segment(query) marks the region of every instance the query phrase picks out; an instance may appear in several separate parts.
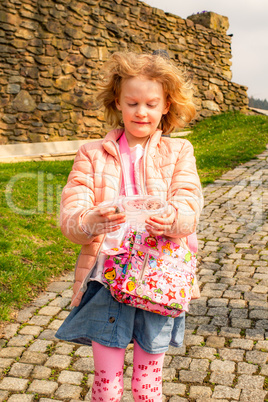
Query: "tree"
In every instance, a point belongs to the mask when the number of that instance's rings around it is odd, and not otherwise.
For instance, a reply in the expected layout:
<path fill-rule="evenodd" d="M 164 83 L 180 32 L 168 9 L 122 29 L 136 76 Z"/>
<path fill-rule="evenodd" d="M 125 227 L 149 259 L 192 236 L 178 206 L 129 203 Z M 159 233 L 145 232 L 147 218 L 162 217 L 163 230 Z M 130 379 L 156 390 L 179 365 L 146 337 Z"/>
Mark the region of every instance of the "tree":
<path fill-rule="evenodd" d="M 268 110 L 268 101 L 266 100 L 256 99 L 251 96 L 250 98 L 249 96 L 249 107 L 253 107 L 254 108 Z"/>

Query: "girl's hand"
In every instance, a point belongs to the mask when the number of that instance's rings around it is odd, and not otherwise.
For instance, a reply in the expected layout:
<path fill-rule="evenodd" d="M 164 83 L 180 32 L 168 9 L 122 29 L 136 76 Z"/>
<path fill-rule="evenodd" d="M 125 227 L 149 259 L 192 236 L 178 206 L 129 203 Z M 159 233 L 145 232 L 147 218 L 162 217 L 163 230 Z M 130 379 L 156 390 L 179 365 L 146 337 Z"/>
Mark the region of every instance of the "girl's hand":
<path fill-rule="evenodd" d="M 175 210 L 171 207 L 170 207 L 168 212 L 162 215 L 160 215 L 152 216 L 145 221 L 147 225 L 146 224 L 145 228 L 149 233 L 150 235 L 157 236 L 168 234 L 171 230 L 175 219 Z"/>
<path fill-rule="evenodd" d="M 120 224 L 124 223 L 126 219 L 125 213 L 117 212 L 117 207 L 96 207 L 88 211 L 83 215 L 82 219 L 82 223 L 81 225 L 83 230 L 88 234 L 92 236 L 96 236 L 102 234 L 113 232 L 120 229 Z"/>

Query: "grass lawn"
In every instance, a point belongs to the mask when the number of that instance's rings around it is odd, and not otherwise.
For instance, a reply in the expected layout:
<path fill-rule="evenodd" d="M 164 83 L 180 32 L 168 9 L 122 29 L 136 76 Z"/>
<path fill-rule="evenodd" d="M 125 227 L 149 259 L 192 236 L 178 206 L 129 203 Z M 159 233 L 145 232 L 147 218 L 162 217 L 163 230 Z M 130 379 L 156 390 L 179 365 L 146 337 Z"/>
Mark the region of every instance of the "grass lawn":
<path fill-rule="evenodd" d="M 12 310 L 20 308 L 34 297 L 38 292 L 44 289 L 50 279 L 65 271 L 73 268 L 79 248 L 79 246 L 70 243 L 61 233 L 58 222 L 58 211 L 61 191 L 65 184 L 73 161 L 56 161 L 54 162 L 31 162 L 7 164 L 0 164 L 1 177 L 0 210 L 0 321 L 10 319 Z"/>
<path fill-rule="evenodd" d="M 193 133 L 186 137 L 194 146 L 198 170 L 203 186 L 213 181 L 227 171 L 234 168 L 238 165 L 246 162 L 265 150 L 268 143 L 268 117 L 259 115 L 251 116 L 247 116 L 237 113 L 225 113 L 227 114 L 217 115 L 199 122 L 193 129 Z"/>
<path fill-rule="evenodd" d="M 55 277 L 68 270 L 73 270 L 80 246 L 71 243 L 62 236 L 58 223 L 59 203 L 62 189 L 65 184 L 72 165 L 72 161 L 56 161 L 54 162 L 31 162 L 7 164 L 0 164 L 1 176 L 0 201 L 0 321 L 11 320 L 15 310 L 21 308 L 33 299 L 39 292 L 45 288 L 51 278 Z M 230 113 L 212 117 L 199 122 L 193 129 L 193 133 L 187 137 L 194 145 L 198 168 L 203 185 L 210 183 L 227 171 L 263 152 L 268 142 L 268 116 L 248 116 Z"/>

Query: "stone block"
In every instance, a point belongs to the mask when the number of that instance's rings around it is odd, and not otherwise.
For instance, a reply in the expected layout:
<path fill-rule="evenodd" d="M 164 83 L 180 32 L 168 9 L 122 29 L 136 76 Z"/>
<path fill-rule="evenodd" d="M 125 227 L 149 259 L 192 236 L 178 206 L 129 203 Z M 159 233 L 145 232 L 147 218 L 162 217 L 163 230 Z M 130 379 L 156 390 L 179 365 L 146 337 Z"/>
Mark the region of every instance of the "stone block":
<path fill-rule="evenodd" d="M 80 52 L 88 59 L 94 59 L 94 58 L 98 59 L 99 55 L 98 53 L 98 49 L 97 48 L 92 46 L 85 45 L 80 48 Z"/>
<path fill-rule="evenodd" d="M 244 362 L 239 362 L 238 364 L 237 373 L 240 374 L 245 374 L 250 375 L 255 374 L 258 368 L 258 366 L 253 364 L 249 364 Z"/>
<path fill-rule="evenodd" d="M 49 32 L 56 34 L 60 33 L 62 30 L 62 26 L 60 22 L 54 19 L 49 19 L 45 25 L 46 25 L 46 28 L 48 31 Z"/>
<path fill-rule="evenodd" d="M 33 372 L 32 371 L 32 376 L 34 379 L 38 379 L 42 380 L 47 379 L 50 377 L 51 373 L 51 369 L 43 366 L 35 366 Z"/>
<path fill-rule="evenodd" d="M 55 336 L 56 330 L 49 329 L 45 329 L 39 336 L 39 337 L 37 338 L 46 340 L 50 341 L 54 341 L 58 342 L 58 340 Z"/>
<path fill-rule="evenodd" d="M 70 298 L 58 297 L 52 301 L 49 305 L 55 307 L 65 308 L 70 302 L 71 300 Z"/>
<path fill-rule="evenodd" d="M 208 306 L 211 307 L 222 307 L 227 306 L 229 302 L 228 298 L 222 298 L 220 299 L 216 298 L 212 298 L 208 300 Z M 224 295 L 226 293 L 225 291 Z"/>
<path fill-rule="evenodd" d="M 233 318 L 231 321 L 231 323 L 232 327 L 241 328 L 251 328 L 252 321 L 248 319 L 237 318 Z"/>
<path fill-rule="evenodd" d="M 268 376 L 268 364 L 262 366 L 260 374 L 266 376 Z"/>
<path fill-rule="evenodd" d="M 257 328 L 250 329 L 246 329 L 246 338 L 249 339 L 256 340 L 260 340 L 260 341 L 264 340 L 265 332 L 264 328 L 258 327 L 258 321 L 256 325 Z M 264 324 L 266 328 L 266 323 L 264 323 Z"/>
<path fill-rule="evenodd" d="M 265 378 L 263 376 L 253 375 L 255 376 L 243 374 L 238 377 L 238 381 L 236 387 L 236 388 L 243 389 L 254 389 L 259 390 L 263 388 Z"/>
<path fill-rule="evenodd" d="M 77 356 L 84 357 L 93 357 L 93 351 L 91 346 L 80 346 L 75 352 L 76 357 Z"/>
<path fill-rule="evenodd" d="M 171 383 L 164 383 L 163 386 L 163 394 L 168 396 L 181 395 L 185 395 L 186 387 L 186 385 L 185 384 Z"/>
<path fill-rule="evenodd" d="M 232 386 L 235 378 L 235 374 L 232 374 L 228 372 L 220 371 L 213 371 L 210 377 L 210 382 L 213 384 L 217 384 L 225 386 Z"/>
<path fill-rule="evenodd" d="M 188 334 L 186 334 L 184 340 L 186 346 L 200 346 L 200 344 L 204 341 L 204 337 L 203 336 Z M 209 346 L 211 346 L 210 344 Z"/>
<path fill-rule="evenodd" d="M 218 399 L 222 398 L 222 399 L 226 398 L 227 399 L 239 400 L 240 395 L 241 391 L 240 389 L 234 389 L 228 386 L 216 385 L 212 396 L 213 398 Z"/>
<path fill-rule="evenodd" d="M 224 337 L 216 336 L 209 336 L 206 341 L 206 346 L 209 347 L 219 348 L 223 348 L 225 343 L 225 339 Z"/>
<path fill-rule="evenodd" d="M 233 373 L 235 370 L 235 364 L 233 361 L 223 360 L 225 361 L 219 360 L 215 360 L 210 364 L 211 371 L 222 371 L 226 373 L 229 372 L 229 373 Z"/>
<path fill-rule="evenodd" d="M 15 358 L 20 357 L 22 353 L 23 353 L 25 349 L 22 347 L 7 347 L 0 350 L 0 358 Z"/>
<path fill-rule="evenodd" d="M 33 316 L 28 323 L 28 324 L 33 325 L 40 326 L 44 326 L 48 325 L 49 321 L 50 321 L 51 317 L 47 316 L 43 316 L 35 315 L 37 316 Z"/>
<path fill-rule="evenodd" d="M 69 366 L 71 362 L 71 358 L 70 356 L 60 355 L 55 354 L 49 358 L 45 364 L 46 367 L 61 369 L 65 369 Z"/>
<path fill-rule="evenodd" d="M 217 329 L 215 325 L 200 325 L 197 330 L 197 334 L 199 335 L 206 336 L 216 336 L 217 334 Z"/>
<path fill-rule="evenodd" d="M 65 113 L 58 112 L 52 111 L 54 112 L 50 112 L 44 113 L 42 117 L 45 122 L 48 123 L 61 123 L 65 122 L 68 118 L 67 114 Z M 67 91 L 69 91 L 69 89 L 65 89 Z M 66 87 L 67 88 L 67 84 Z"/>
<path fill-rule="evenodd" d="M 68 317 L 69 313 L 69 311 L 61 311 L 60 314 L 58 314 L 57 318 L 63 320 L 64 320 Z"/>
<path fill-rule="evenodd" d="M 28 378 L 30 375 L 34 367 L 32 364 L 16 363 L 14 363 L 9 373 L 10 376 L 17 377 Z"/>
<path fill-rule="evenodd" d="M 20 90 L 17 92 L 18 94 L 14 100 L 13 104 L 13 108 L 20 112 L 25 112 L 27 113 L 32 112 L 35 110 L 37 106 L 34 99 L 32 97 L 26 90 Z"/>
<path fill-rule="evenodd" d="M 19 93 L 21 88 L 19 84 L 8 84 L 7 86 L 6 93 L 11 94 L 17 94 Z"/>
<path fill-rule="evenodd" d="M 63 322 L 63 320 L 59 320 L 55 319 L 49 325 L 47 330 L 45 330 L 43 335 L 42 337 L 42 333 L 40 337 L 42 339 L 43 336 L 43 339 L 49 339 L 54 340 L 55 338 L 54 336 L 56 331 L 57 331 L 62 324 Z"/>
<path fill-rule="evenodd" d="M 247 402 L 251 401 L 258 402 L 263 402 L 265 399 L 266 394 L 267 396 L 267 392 L 262 390 L 255 390 L 257 389 L 252 390 L 248 389 L 244 389 L 243 391 L 242 389 L 242 393 L 240 397 L 240 402 Z"/>
<path fill-rule="evenodd" d="M 6 401 L 9 393 L 10 392 L 6 391 L 0 390 L 0 402 L 2 402 Z"/>
<path fill-rule="evenodd" d="M 28 379 L 23 379 L 11 377 L 5 377 L 0 383 L 0 389 L 14 392 L 25 392 L 28 386 Z"/>
<path fill-rule="evenodd" d="M 243 361 L 245 352 L 243 351 L 245 350 L 223 348 L 225 349 L 219 349 L 219 355 L 222 359 L 236 362 Z"/>
<path fill-rule="evenodd" d="M 54 86 L 57 88 L 63 91 L 69 92 L 76 84 L 76 80 L 73 76 L 69 75 L 67 76 L 60 77 L 55 81 Z"/>
<path fill-rule="evenodd" d="M 48 357 L 47 355 L 42 353 L 36 352 L 27 351 L 25 352 L 24 352 L 20 360 L 21 363 L 34 364 L 41 365 L 45 363 Z"/>
<path fill-rule="evenodd" d="M 176 376 L 176 369 L 174 368 L 163 368 L 163 376 L 162 374 L 163 381 L 172 381 Z"/>
<path fill-rule="evenodd" d="M 48 396 L 52 397 L 58 387 L 58 385 L 56 382 L 43 380 L 33 380 L 33 381 L 30 385 L 28 391 L 31 392 Z"/>
<path fill-rule="evenodd" d="M 253 309 L 255 310 L 250 311 L 249 316 L 250 318 L 255 319 L 267 319 L 268 321 L 268 311 L 264 311 L 263 309 L 259 310 Z M 266 294 L 267 296 L 267 292 L 265 292 Z"/>
<path fill-rule="evenodd" d="M 43 328 L 39 326 L 29 325 L 25 325 L 19 332 L 20 334 L 25 335 L 29 335 L 38 336 L 43 329 Z"/>
<path fill-rule="evenodd" d="M 47 352 L 49 347 L 52 346 L 53 342 L 51 341 L 42 340 L 36 339 L 28 349 L 29 352 L 38 352 L 43 353 Z"/>
<path fill-rule="evenodd" d="M 195 383 L 199 383 L 202 384 L 204 379 L 207 375 L 207 372 L 203 371 L 194 371 L 180 370 L 179 375 L 179 380 L 183 382 Z"/>
<path fill-rule="evenodd" d="M 196 386 L 192 385 L 194 386 L 190 386 L 190 393 L 189 398 L 196 400 L 200 398 L 205 398 L 209 399 L 210 398 L 212 394 L 212 390 L 209 387 L 205 386 Z"/>
<path fill-rule="evenodd" d="M 56 346 L 56 354 L 65 355 L 69 355 L 73 352 L 74 346 L 74 344 L 70 344 L 58 342 Z"/>
<path fill-rule="evenodd" d="M 233 339 L 231 343 L 230 344 L 230 348 L 235 348 L 248 350 L 252 350 L 253 348 L 253 342 L 252 340 L 242 339 Z"/>
<path fill-rule="evenodd" d="M 34 338 L 34 336 L 32 335 L 24 335 L 18 334 L 20 335 L 15 336 L 9 340 L 11 341 L 8 342 L 8 346 L 20 347 L 21 346 L 23 347 L 29 344 L 29 342 L 33 340 Z"/>
<path fill-rule="evenodd" d="M 25 395 L 19 394 L 12 394 L 8 400 L 8 402 L 33 402 L 34 400 L 34 395 L 24 394 Z"/>
<path fill-rule="evenodd" d="M 229 338 L 240 338 L 241 329 L 239 328 L 226 327 L 228 326 L 224 327 L 222 327 L 220 331 L 220 336 L 221 336 Z"/>
<path fill-rule="evenodd" d="M 205 359 L 192 359 L 190 366 L 190 370 L 193 371 L 202 371 L 204 372 L 208 370 L 209 366 L 209 360 Z"/>
<path fill-rule="evenodd" d="M 42 55 L 38 55 L 34 57 L 35 61 L 39 64 L 47 66 L 53 66 L 57 64 L 57 61 L 55 57 L 46 56 Z"/>
<path fill-rule="evenodd" d="M 13 337 L 15 335 L 19 328 L 19 324 L 9 324 L 5 326 L 3 330 L 3 336 L 5 339 L 9 339 Z"/>
<path fill-rule="evenodd" d="M 10 367 L 14 361 L 14 359 L 10 358 L 0 358 L 0 370 L 2 369 L 4 370 Z"/>
<path fill-rule="evenodd" d="M 230 313 L 230 318 L 246 319 L 248 317 L 248 313 L 247 309 L 243 309 L 233 308 Z"/>
<path fill-rule="evenodd" d="M 63 93 L 62 96 L 62 100 L 68 104 L 84 109 L 89 109 L 92 105 L 92 98 L 88 96 L 78 96 L 74 94 L 68 93 Z"/>
<path fill-rule="evenodd" d="M 76 399 L 80 399 L 80 395 L 82 391 L 82 388 L 78 386 L 74 385 L 66 384 L 62 384 L 58 389 L 55 394 L 56 398 L 65 399 L 72 399 L 70 398 Z"/>
<path fill-rule="evenodd" d="M 266 341 L 258 341 L 256 345 L 253 347 L 257 350 L 260 350 L 266 352 L 268 352 L 268 340 L 264 340 Z"/>
<path fill-rule="evenodd" d="M 82 380 L 83 380 L 84 375 L 82 372 L 68 371 L 63 370 L 60 374 L 58 378 L 58 382 L 60 383 L 67 384 L 80 385 Z"/>
<path fill-rule="evenodd" d="M 94 369 L 94 363 L 93 358 L 80 358 L 74 363 L 73 368 L 78 371 L 87 372 L 93 371 Z"/>
<path fill-rule="evenodd" d="M 216 348 L 202 347 L 195 346 L 191 348 L 189 352 L 189 357 L 194 358 L 204 359 L 215 360 L 215 355 L 217 352 Z"/>
<path fill-rule="evenodd" d="M 72 26 L 73 25 L 67 25 L 65 29 L 65 33 L 70 37 L 74 39 L 82 39 L 85 35 L 83 31 L 82 33 L 82 30 Z"/>
<path fill-rule="evenodd" d="M 179 356 L 175 356 L 172 360 L 171 364 L 170 362 L 170 367 L 173 367 L 177 369 L 188 369 L 190 365 L 192 359 L 188 357 Z"/>
<path fill-rule="evenodd" d="M 18 25 L 19 20 L 18 16 L 8 12 L 4 10 L 1 10 L 0 13 L 0 21 L 3 23 L 5 23 L 16 26 Z"/>
<path fill-rule="evenodd" d="M 251 351 L 247 351 L 246 354 L 246 360 L 255 364 L 260 364 L 258 365 L 266 364 L 268 361 L 268 353 L 266 352 L 258 351 L 255 350 Z"/>

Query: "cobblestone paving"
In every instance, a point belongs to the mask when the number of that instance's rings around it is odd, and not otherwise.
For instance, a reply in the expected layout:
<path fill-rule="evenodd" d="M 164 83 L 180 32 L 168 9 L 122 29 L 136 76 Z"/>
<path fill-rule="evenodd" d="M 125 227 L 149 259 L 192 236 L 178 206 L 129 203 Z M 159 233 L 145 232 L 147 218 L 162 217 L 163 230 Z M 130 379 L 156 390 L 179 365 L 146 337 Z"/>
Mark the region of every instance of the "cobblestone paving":
<path fill-rule="evenodd" d="M 184 346 L 180 348 L 171 347 L 165 357 L 163 381 L 163 401 L 177 402 L 188 401 L 205 402 L 209 401 L 222 402 L 227 401 L 264 402 L 268 396 L 268 305 L 267 301 L 268 279 L 267 263 L 268 259 L 268 224 L 266 218 L 268 203 L 268 150 L 257 158 L 227 173 L 219 180 L 204 189 L 205 206 L 199 228 L 200 250 L 199 280 L 202 290 L 200 299 L 192 302 L 186 323 L 187 327 Z M 56 340 L 54 336 L 56 330 L 68 314 L 71 294 L 72 273 L 55 282 L 28 307 L 20 311 L 16 320 L 5 327 L 4 337 L 0 341 L 0 402 L 26 402 L 89 401 L 93 376 L 93 360 L 91 347 L 81 346 Z M 132 346 L 126 350 L 125 363 L 125 389 L 123 401 L 131 401 Z"/>

